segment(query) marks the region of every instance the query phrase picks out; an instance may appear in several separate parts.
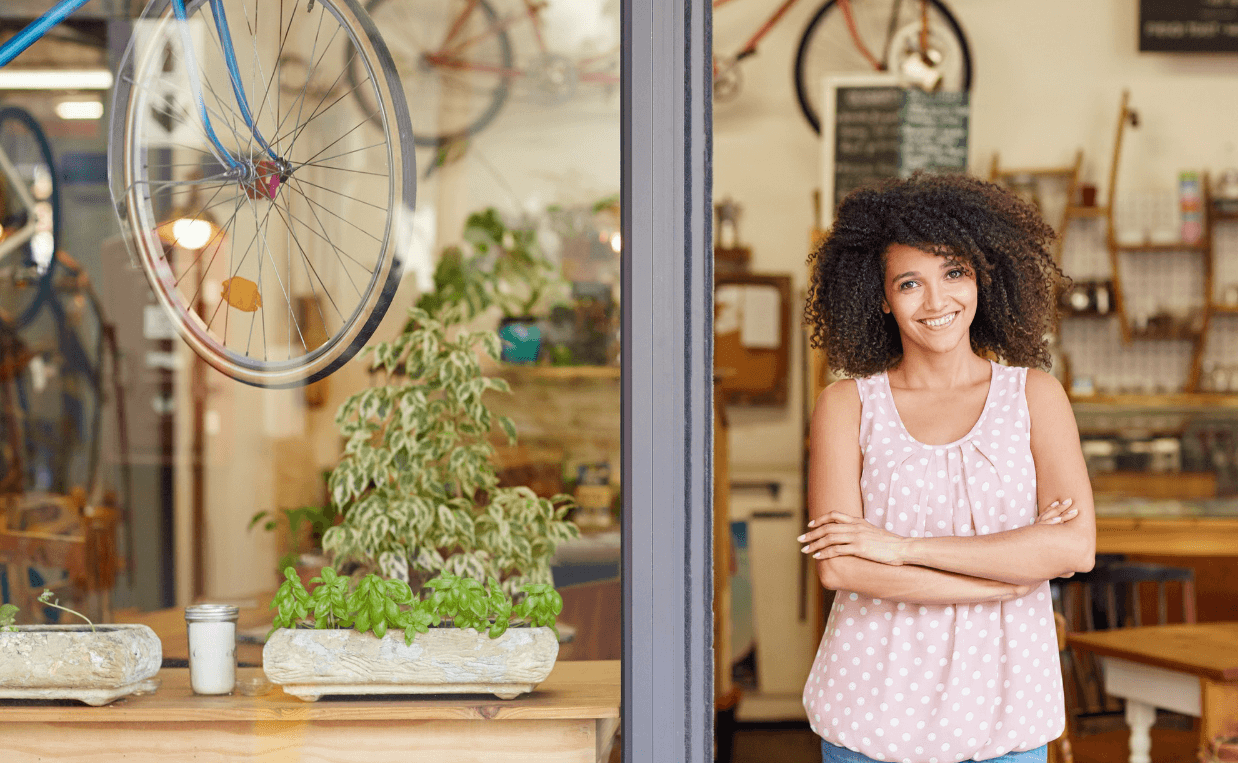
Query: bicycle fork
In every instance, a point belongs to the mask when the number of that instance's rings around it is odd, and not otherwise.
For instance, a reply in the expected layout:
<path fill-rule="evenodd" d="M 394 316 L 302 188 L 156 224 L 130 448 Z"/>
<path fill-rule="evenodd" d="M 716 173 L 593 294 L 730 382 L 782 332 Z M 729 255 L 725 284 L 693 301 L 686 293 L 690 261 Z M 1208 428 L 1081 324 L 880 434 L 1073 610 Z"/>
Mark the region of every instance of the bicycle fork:
<path fill-rule="evenodd" d="M 265 161 L 256 164 L 251 160 L 241 161 L 224 147 L 214 131 L 204 100 L 185 9 L 184 0 L 171 0 L 184 52 L 191 94 L 193 98 L 213 155 L 228 171 L 229 175 L 260 195 L 273 199 L 280 185 L 287 181 L 293 170 L 290 162 L 276 153 L 263 136 L 253 118 L 241 79 L 227 20 L 221 0 L 208 0 L 217 30 L 234 97 L 241 115 L 256 142 L 270 159 L 270 165 Z M 306 10 L 312 10 L 313 0 Z"/>

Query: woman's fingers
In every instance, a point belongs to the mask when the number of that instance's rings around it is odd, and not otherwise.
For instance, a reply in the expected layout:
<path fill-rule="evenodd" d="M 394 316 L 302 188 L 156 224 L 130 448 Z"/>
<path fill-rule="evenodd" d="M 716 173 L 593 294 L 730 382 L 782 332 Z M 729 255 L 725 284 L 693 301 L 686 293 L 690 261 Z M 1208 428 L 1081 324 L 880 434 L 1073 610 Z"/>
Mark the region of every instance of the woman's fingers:
<path fill-rule="evenodd" d="M 1068 498 L 1063 501 L 1055 501 L 1048 506 L 1044 511 L 1039 514 L 1036 520 L 1035 524 L 1059 524 L 1074 518 L 1078 515 L 1078 510 L 1072 507 L 1073 499 Z"/>
<path fill-rule="evenodd" d="M 854 536 L 854 532 L 851 528 L 836 526 L 827 526 L 818 530 L 801 549 L 801 552 L 807 554 L 834 545 L 846 543 Z M 800 536 L 804 539 L 809 536 Z"/>

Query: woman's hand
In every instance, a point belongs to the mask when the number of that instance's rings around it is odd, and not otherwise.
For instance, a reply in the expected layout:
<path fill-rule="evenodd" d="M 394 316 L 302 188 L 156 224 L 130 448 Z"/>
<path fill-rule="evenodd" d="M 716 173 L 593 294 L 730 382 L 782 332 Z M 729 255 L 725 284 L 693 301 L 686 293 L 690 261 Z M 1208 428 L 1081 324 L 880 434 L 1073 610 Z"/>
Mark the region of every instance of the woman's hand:
<path fill-rule="evenodd" d="M 1075 518 L 1078 514 L 1077 509 L 1071 508 L 1074 499 L 1068 498 L 1063 501 L 1055 501 L 1036 517 L 1034 524 L 1061 524 Z"/>
<path fill-rule="evenodd" d="M 811 554 L 814 559 L 823 559 L 846 555 L 853 556 L 884 564 L 898 566 L 903 564 L 903 549 L 908 539 L 872 525 L 862 518 L 839 512 L 831 512 L 809 523 L 810 530 L 796 539 L 805 544 L 801 549 L 802 553 Z"/>

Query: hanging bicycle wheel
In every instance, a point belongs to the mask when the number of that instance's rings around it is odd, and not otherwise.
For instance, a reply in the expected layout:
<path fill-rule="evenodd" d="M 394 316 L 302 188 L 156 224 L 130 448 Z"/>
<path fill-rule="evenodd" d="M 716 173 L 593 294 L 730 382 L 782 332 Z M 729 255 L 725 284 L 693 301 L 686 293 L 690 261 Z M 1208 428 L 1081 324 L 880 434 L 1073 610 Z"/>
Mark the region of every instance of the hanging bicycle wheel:
<path fill-rule="evenodd" d="M 934 87 L 950 91 L 969 91 L 972 77 L 971 55 L 963 30 L 945 5 L 937 0 L 928 0 L 928 32 L 926 49 L 921 46 L 922 4 L 917 0 L 853 0 L 849 3 L 854 27 L 852 31 L 838 0 L 829 0 L 813 16 L 801 38 L 795 64 L 795 82 L 798 100 L 804 115 L 814 130 L 819 133 L 823 80 L 828 75 L 869 73 L 880 71 L 896 72 L 915 78 L 929 70 L 939 78 Z M 865 56 L 856 40 L 857 35 L 869 54 Z"/>
<path fill-rule="evenodd" d="M 0 318 L 17 327 L 25 326 L 37 310 L 55 268 L 60 231 L 60 192 L 54 157 L 48 140 L 34 117 L 22 108 L 7 106 L 0 109 L 0 147 L 11 163 L 15 178 L 0 177 L 0 221 L 6 230 L 15 232 L 21 243 L 0 257 Z M 21 182 L 22 188 L 14 187 L 13 182 Z"/>
<path fill-rule="evenodd" d="M 365 8 L 384 32 L 410 106 L 415 144 L 434 147 L 470 136 L 492 121 L 508 97 L 511 81 L 518 73 L 514 70 L 512 48 L 505 25 L 486 0 L 371 0 Z M 372 93 L 360 87 L 354 92 L 364 111 L 372 110 Z M 349 70 L 350 85 L 364 78 L 365 72 L 355 63 Z"/>
<path fill-rule="evenodd" d="M 416 170 L 408 110 L 395 68 L 374 24 L 355 0 L 187 0 L 185 25 L 176 21 L 169 0 L 153 0 L 137 23 L 115 87 L 110 138 L 110 184 L 122 229 L 155 294 L 183 338 L 207 362 L 229 376 L 254 386 L 289 387 L 316 381 L 344 364 L 362 347 L 383 317 L 397 288 L 412 226 Z M 363 112 L 350 92 L 367 90 L 371 109 Z M 346 73 L 353 64 L 364 74 L 348 86 Z M 201 91 L 200 105 L 192 94 L 195 78 Z"/>

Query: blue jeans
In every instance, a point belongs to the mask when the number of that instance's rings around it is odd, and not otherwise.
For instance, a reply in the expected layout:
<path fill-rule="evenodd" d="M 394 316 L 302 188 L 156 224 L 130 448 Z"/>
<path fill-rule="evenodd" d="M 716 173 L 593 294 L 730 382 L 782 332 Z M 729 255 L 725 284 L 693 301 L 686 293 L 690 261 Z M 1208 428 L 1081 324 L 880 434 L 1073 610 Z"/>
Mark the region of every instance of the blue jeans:
<path fill-rule="evenodd" d="M 822 739 L 822 757 L 823 763 L 882 763 L 852 750 L 834 745 Z M 1026 751 L 1011 752 L 998 757 L 986 760 L 982 763 L 1045 763 L 1047 756 L 1047 746 L 1042 746 Z"/>

